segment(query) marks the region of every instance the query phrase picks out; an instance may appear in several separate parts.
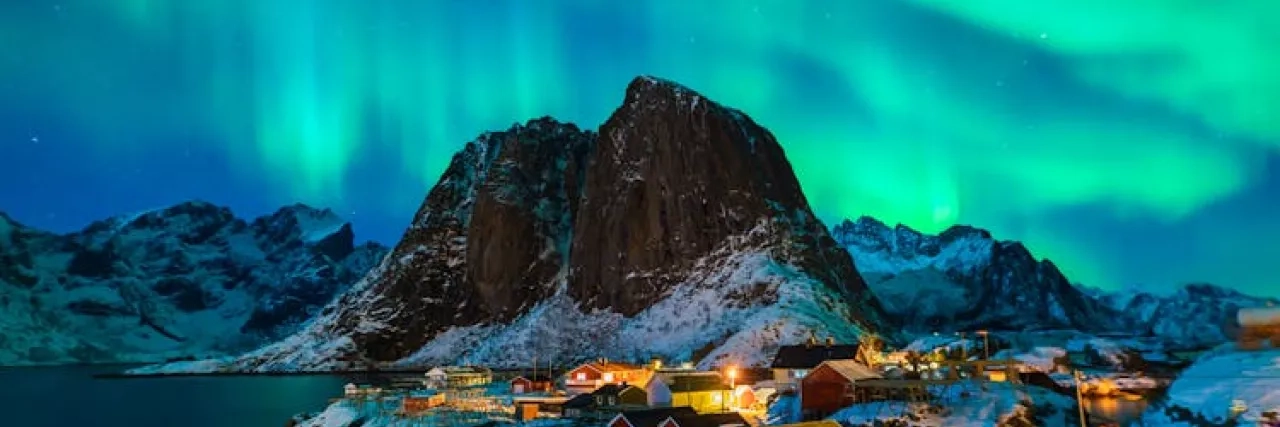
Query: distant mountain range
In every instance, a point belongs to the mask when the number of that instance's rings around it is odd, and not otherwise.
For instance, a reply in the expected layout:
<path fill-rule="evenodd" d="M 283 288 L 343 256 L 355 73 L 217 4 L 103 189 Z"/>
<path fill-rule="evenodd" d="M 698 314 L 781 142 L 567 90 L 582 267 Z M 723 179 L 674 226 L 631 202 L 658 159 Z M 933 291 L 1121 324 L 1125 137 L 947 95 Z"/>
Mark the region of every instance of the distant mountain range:
<path fill-rule="evenodd" d="M 227 209 L 202 202 L 188 202 L 162 209 L 95 222 L 77 233 L 55 234 L 26 227 L 0 212 L 0 330 L 0 365 L 133 362 L 154 362 L 175 358 L 246 351 L 291 332 L 331 298 L 361 277 L 386 253 L 386 248 L 370 243 L 356 246 L 351 226 L 331 212 L 296 204 L 248 222 L 237 218 Z"/>
<path fill-rule="evenodd" d="M 1049 260 L 1040 260 L 1019 242 L 994 239 L 988 231 L 968 226 L 954 226 L 937 235 L 924 234 L 903 225 L 890 227 L 875 219 L 866 217 L 840 223 L 832 228 L 832 236 L 849 251 L 863 277 L 891 317 L 906 330 L 921 333 L 986 330 L 1015 331 L 1070 329 L 1093 333 L 1124 333 L 1165 339 L 1167 348 L 1204 348 L 1232 340 L 1237 329 L 1235 314 L 1239 308 L 1263 306 L 1277 299 L 1246 295 L 1231 289 L 1208 284 L 1189 284 L 1165 295 L 1131 289 L 1110 292 L 1072 284 Z"/>
<path fill-rule="evenodd" d="M 995 239 L 986 230 L 960 225 L 933 236 L 865 217 L 826 227 L 814 216 L 779 143 L 746 115 L 670 81 L 641 76 L 629 84 L 622 104 L 596 133 L 545 118 L 482 135 L 457 153 L 392 251 L 374 244 L 355 245 L 351 226 L 329 211 L 295 205 L 246 223 L 220 207 L 199 202 L 98 222 L 77 233 L 59 235 L 32 230 L 0 214 L 0 291 L 0 364 L 130 361 L 235 353 L 280 339 L 241 356 L 151 370 L 231 369 L 245 371 L 327 370 L 371 362 L 402 364 L 475 363 L 521 367 L 532 360 L 562 364 L 589 358 L 698 360 L 703 368 L 726 363 L 765 365 L 778 346 L 801 342 L 812 334 L 852 343 L 869 330 L 893 339 L 932 332 L 1074 330 L 1090 333 L 1125 332 L 1164 338 L 1173 347 L 1204 347 L 1231 339 L 1236 309 L 1270 301 L 1209 285 L 1190 285 L 1166 296 L 1130 291 L 1106 292 L 1074 285 L 1049 261 L 1039 259 L 1020 243 Z"/>

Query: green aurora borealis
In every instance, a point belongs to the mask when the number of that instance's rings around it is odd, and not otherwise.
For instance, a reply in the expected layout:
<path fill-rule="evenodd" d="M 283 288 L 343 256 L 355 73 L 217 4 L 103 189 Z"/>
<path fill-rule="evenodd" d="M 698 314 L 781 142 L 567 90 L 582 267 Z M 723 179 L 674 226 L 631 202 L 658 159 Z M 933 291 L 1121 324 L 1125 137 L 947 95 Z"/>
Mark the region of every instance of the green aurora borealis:
<path fill-rule="evenodd" d="M 657 0 L 630 2 L 578 0 L 63 0 L 0 4 L 0 109 L 5 150 L 38 158 L 0 176 L 11 182 L 33 181 L 51 166 L 77 171 L 28 198 L 18 186 L 0 191 L 0 208 L 34 225 L 67 230 L 102 216 L 200 197 L 252 215 L 296 200 L 355 213 L 357 232 L 383 240 L 393 239 L 456 149 L 479 133 L 545 114 L 594 128 L 616 107 L 627 80 L 641 73 L 670 77 L 751 115 L 779 136 L 816 210 L 829 219 L 867 215 L 933 232 L 959 222 L 991 229 L 998 237 L 1022 240 L 1039 255 L 1054 259 L 1074 280 L 1105 287 L 1139 284 L 1158 288 L 1201 279 L 1256 292 L 1278 289 L 1280 272 L 1280 161 L 1280 1 L 1262 0 L 1215 2 L 1196 0 L 759 0 Z M 54 199 L 75 191 L 109 195 L 93 207 Z M 166 182 L 141 187 L 130 174 Z"/>

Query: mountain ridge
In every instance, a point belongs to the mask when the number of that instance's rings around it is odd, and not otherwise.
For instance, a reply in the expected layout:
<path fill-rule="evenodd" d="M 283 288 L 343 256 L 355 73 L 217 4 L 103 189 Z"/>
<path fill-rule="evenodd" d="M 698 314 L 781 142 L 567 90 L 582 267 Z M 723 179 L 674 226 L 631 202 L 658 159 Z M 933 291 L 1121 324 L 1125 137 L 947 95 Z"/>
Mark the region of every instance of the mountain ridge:
<path fill-rule="evenodd" d="M 918 332 L 936 332 L 940 329 L 967 331 L 983 329 L 1024 330 L 1067 328 L 1090 332 L 1103 332 L 1124 329 L 1124 322 L 1118 322 L 1115 310 L 1095 300 L 1071 283 L 1051 261 L 1038 258 L 1020 242 L 995 239 L 988 230 L 966 225 L 954 225 L 935 235 L 925 234 L 901 224 L 891 227 L 874 218 L 863 216 L 855 220 L 846 220 L 832 227 L 832 234 L 850 253 L 877 294 L 908 329 Z"/>
<path fill-rule="evenodd" d="M 942 321 L 934 325 L 913 324 L 916 332 L 965 331 L 976 329 L 1023 330 L 1023 326 L 1059 327 L 1097 333 L 1116 332 L 1161 339 L 1167 349 L 1197 349 L 1211 347 L 1233 340 L 1238 329 L 1234 313 L 1241 308 L 1280 304 L 1276 298 L 1250 295 L 1228 287 L 1203 283 L 1188 283 L 1161 293 L 1132 287 L 1110 291 L 1070 282 L 1049 260 L 1036 258 L 1021 242 L 995 239 L 988 230 L 968 225 L 954 225 L 935 235 L 921 233 L 901 224 L 890 227 L 878 219 L 862 216 L 855 220 L 846 219 L 833 227 L 833 235 L 845 245 L 875 291 L 892 308 L 894 303 L 909 306 L 916 313 L 928 310 L 929 303 L 941 300 L 953 306 L 932 315 L 977 319 L 968 323 Z M 1085 310 L 1055 309 L 1043 304 L 1022 311 L 1023 319 L 1013 318 L 1012 326 L 990 323 L 981 315 L 992 310 L 978 303 L 985 298 L 967 297 L 966 292 L 981 294 L 1000 287 L 992 275 L 978 273 L 994 265 L 1000 271 L 1022 268 L 1024 273 L 1012 276 L 1035 279 L 1022 281 L 1020 289 L 1026 294 L 1065 295 L 1053 298 L 1051 302 L 1085 301 Z M 905 291 L 894 286 L 901 276 L 925 284 Z M 1102 328 L 1081 328 L 1099 316 L 1111 317 L 1111 321 L 1101 323 Z M 1012 257 L 994 258 L 1000 249 L 1012 253 Z M 909 304 L 928 297 L 936 297 L 918 305 Z M 1057 324 L 1043 322 L 1045 313 Z M 1005 294 L 1005 300 L 1016 299 L 1016 295 Z M 1083 313 L 1074 318 L 1068 314 L 1073 311 Z M 1044 266 L 1032 269 L 1031 261 Z M 1040 274 L 1024 274 L 1033 270 Z"/>
<path fill-rule="evenodd" d="M 0 212 L 0 286 L 7 294 L 0 300 L 1 322 L 8 333 L 0 350 L 0 365 L 33 364 L 141 362 L 241 351 L 296 328 L 310 313 L 351 282 L 385 251 L 374 242 L 356 245 L 351 225 L 331 212 L 295 203 L 249 221 L 234 216 L 229 209 L 201 201 L 187 201 L 164 207 L 94 221 L 79 230 L 59 234 L 29 227 Z"/>
<path fill-rule="evenodd" d="M 642 76 L 628 84 L 622 104 L 597 133 L 545 118 L 482 135 L 460 150 L 427 196 L 401 242 L 380 265 L 297 334 L 229 362 L 232 370 L 324 370 L 359 362 L 524 364 L 499 349 L 536 347 L 544 359 L 639 358 L 652 355 L 701 360 L 704 366 L 722 363 L 767 363 L 764 353 L 775 346 L 802 341 L 810 332 L 829 334 L 848 342 L 885 321 L 853 264 L 813 214 L 775 137 L 743 115 L 672 81 Z"/>

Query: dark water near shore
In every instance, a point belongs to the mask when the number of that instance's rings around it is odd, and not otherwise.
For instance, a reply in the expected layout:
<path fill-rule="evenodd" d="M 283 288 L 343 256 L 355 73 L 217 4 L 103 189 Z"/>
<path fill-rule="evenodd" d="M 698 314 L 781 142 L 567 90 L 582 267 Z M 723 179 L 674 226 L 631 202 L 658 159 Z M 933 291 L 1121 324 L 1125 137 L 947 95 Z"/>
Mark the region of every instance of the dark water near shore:
<path fill-rule="evenodd" d="M 92 375 L 122 371 L 124 366 L 74 366 L 69 367 L 19 368 L 0 368 L 0 426 L 33 427 L 281 427 L 295 413 L 322 410 L 330 398 L 339 396 L 346 379 L 330 376 L 245 377 L 194 377 L 119 379 L 95 379 Z"/>

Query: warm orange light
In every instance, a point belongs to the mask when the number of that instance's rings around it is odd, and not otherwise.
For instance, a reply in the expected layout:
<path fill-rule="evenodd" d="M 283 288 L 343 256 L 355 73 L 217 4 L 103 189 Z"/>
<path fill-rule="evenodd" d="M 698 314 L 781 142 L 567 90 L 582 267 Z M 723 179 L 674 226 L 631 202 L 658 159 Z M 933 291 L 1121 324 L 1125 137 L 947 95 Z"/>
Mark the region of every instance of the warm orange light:
<path fill-rule="evenodd" d="M 731 366 L 726 369 L 726 374 L 730 379 L 734 379 L 736 378 L 738 373 L 736 367 Z"/>

